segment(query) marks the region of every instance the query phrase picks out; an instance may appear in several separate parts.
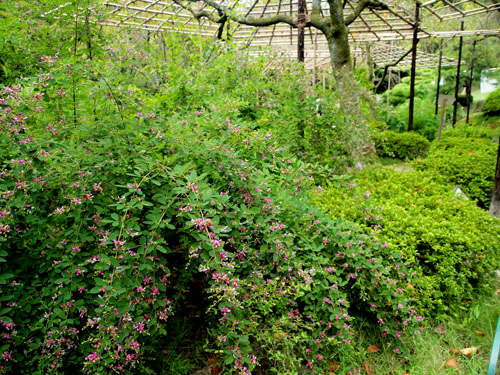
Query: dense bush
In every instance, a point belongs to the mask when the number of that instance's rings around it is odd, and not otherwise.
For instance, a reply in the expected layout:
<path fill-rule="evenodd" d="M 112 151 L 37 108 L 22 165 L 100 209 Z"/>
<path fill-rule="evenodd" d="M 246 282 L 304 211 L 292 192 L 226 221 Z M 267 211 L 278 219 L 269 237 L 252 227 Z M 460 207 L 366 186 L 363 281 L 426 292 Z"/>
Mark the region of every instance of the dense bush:
<path fill-rule="evenodd" d="M 431 141 L 436 137 L 439 125 L 439 118 L 434 113 L 434 105 L 432 101 L 425 99 L 415 98 L 414 117 L 414 131 Z M 398 132 L 405 132 L 408 128 L 408 122 L 409 104 L 407 100 L 405 102 L 392 109 L 383 107 L 377 111 L 377 119 L 380 121 L 385 122 L 390 130 Z"/>
<path fill-rule="evenodd" d="M 456 196 L 450 187 L 437 182 L 432 174 L 418 171 L 399 172 L 388 169 L 369 169 L 357 173 L 355 183 L 345 187 L 328 187 L 321 196 L 316 196 L 315 200 L 319 206 L 327 210 L 332 217 L 341 217 L 355 221 L 368 232 L 373 232 L 380 241 L 388 244 L 388 249 L 392 251 L 400 251 L 407 262 L 415 280 L 410 287 L 413 292 L 414 303 L 419 305 L 429 315 L 442 313 L 463 304 L 469 299 L 473 299 L 477 290 L 487 286 L 487 281 L 494 270 L 498 268 L 500 261 L 498 251 L 500 244 L 500 220 L 490 217 L 472 202 Z"/>
<path fill-rule="evenodd" d="M 209 349 L 217 351 L 221 369 L 227 373 L 296 374 L 303 365 L 325 374 L 331 360 L 347 354 L 357 337 L 350 324 L 359 318 L 379 326 L 384 336 L 398 338 L 401 330 L 417 328 L 422 317 L 408 304 L 407 285 L 413 282 L 398 254 L 348 221 L 328 218 L 311 204 L 307 192 L 313 187 L 318 195 L 324 190 L 315 181 L 316 176 L 332 175 L 332 169 L 306 162 L 305 153 L 320 150 L 308 147 L 298 135 L 303 128 L 305 136 L 319 132 L 297 112 L 316 104 L 315 87 L 304 83 L 300 67 L 283 65 L 283 71 L 273 72 L 274 81 L 265 85 L 268 60 L 244 60 L 238 51 L 223 51 L 221 46 L 209 44 L 193 52 L 191 45 L 200 41 L 170 36 L 166 44 L 168 58 L 159 51 L 125 40 L 110 42 L 104 50 L 94 50 L 92 62 L 77 53 L 49 64 L 38 76 L 1 90 L 0 105 L 0 206 L 1 372 L 10 374 L 109 373 L 170 373 L 163 352 L 169 340 L 171 316 L 197 314 L 210 331 Z M 355 128 L 356 116 L 327 102 L 322 116 L 315 117 L 325 130 L 322 141 L 350 148 L 362 141 L 363 128 Z M 185 311 L 183 300 L 196 301 L 195 311 Z M 129 83 L 141 71 L 140 88 Z M 291 150 L 305 150 L 298 159 Z M 335 164 L 348 163 L 347 156 Z"/>
<path fill-rule="evenodd" d="M 491 198 L 495 171 L 497 147 L 496 144 L 487 138 L 470 138 L 449 136 L 444 138 L 439 142 L 433 143 L 426 159 L 422 160 L 418 160 L 413 164 L 417 170 L 425 170 L 433 174 L 439 179 L 460 187 L 466 194 L 470 198 L 477 201 L 480 206 L 487 207 Z"/>
<path fill-rule="evenodd" d="M 442 139 L 455 138 L 482 138 L 490 140 L 497 138 L 497 131 L 487 126 L 482 126 L 476 123 L 475 118 L 483 116 L 479 114 L 474 117 L 471 117 L 471 124 L 465 124 L 464 122 L 455 124 L 455 127 L 450 127 L 442 131 Z"/>
<path fill-rule="evenodd" d="M 375 148 L 376 148 L 378 156 L 402 159 L 413 159 L 425 156 L 430 146 L 430 142 L 424 137 L 414 132 L 398 133 L 391 131 L 384 131 L 374 135 Z"/>
<path fill-rule="evenodd" d="M 482 110 L 485 114 L 490 115 L 500 115 L 500 88 L 497 88 L 497 89 L 489 94 L 482 108 Z"/>

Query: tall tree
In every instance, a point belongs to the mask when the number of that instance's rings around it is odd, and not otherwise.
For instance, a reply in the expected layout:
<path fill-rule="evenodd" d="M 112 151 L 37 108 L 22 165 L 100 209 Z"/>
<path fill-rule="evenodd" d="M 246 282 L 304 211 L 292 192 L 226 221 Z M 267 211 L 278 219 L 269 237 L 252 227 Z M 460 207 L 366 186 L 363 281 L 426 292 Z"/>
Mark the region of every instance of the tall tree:
<path fill-rule="evenodd" d="M 306 27 L 314 27 L 323 33 L 328 43 L 330 57 L 333 70 L 339 84 L 345 73 L 352 70 L 352 66 L 347 27 L 357 19 L 363 10 L 368 9 L 387 10 L 389 6 L 378 0 L 359 0 L 352 13 L 344 16 L 344 8 L 347 2 L 340 0 L 327 0 L 329 7 L 328 15 L 324 13 L 322 7 L 322 0 L 313 0 L 311 15 L 305 19 Z M 213 0 L 172 0 L 178 5 L 191 12 L 196 19 L 207 18 L 213 22 L 223 24 L 229 19 L 241 24 L 259 27 L 271 26 L 280 23 L 296 26 L 297 18 L 289 14 L 278 14 L 257 16 L 239 15 L 233 9 Z M 205 8 L 197 11 L 192 5 L 197 3 L 202 3 Z M 256 0 L 250 10 L 257 4 L 258 0 Z M 212 12 L 206 9 L 214 9 L 218 12 Z"/>

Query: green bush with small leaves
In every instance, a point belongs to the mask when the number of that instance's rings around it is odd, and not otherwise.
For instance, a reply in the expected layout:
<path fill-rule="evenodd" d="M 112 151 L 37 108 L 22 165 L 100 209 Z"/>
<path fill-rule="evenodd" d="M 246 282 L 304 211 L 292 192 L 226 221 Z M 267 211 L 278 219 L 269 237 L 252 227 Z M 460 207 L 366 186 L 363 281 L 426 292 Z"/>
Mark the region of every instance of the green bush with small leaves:
<path fill-rule="evenodd" d="M 497 88 L 497 89 L 489 94 L 482 108 L 482 110 L 485 114 L 490 115 L 500 115 L 500 88 Z"/>
<path fill-rule="evenodd" d="M 389 130 L 387 131 L 381 132 L 374 135 L 375 147 L 379 156 L 396 158 L 401 159 L 413 159 L 425 156 L 430 146 L 430 142 L 425 137 L 413 132 L 397 133 Z"/>
<path fill-rule="evenodd" d="M 500 265 L 498 250 L 500 246 L 500 220 L 491 217 L 469 200 L 456 196 L 450 186 L 441 183 L 435 179 L 432 173 L 417 171 L 399 172 L 386 168 L 378 169 L 372 168 L 358 172 L 355 182 L 344 186 L 332 186 L 325 190 L 322 195 L 315 197 L 315 202 L 327 211 L 331 217 L 340 217 L 357 222 L 366 231 L 375 234 L 378 240 L 388 246 L 388 250 L 401 252 L 408 263 L 414 278 L 412 285 L 407 285 L 412 292 L 414 303 L 429 315 L 445 314 L 450 311 L 450 307 L 456 308 L 475 296 L 477 291 L 487 286 L 491 275 Z"/>
<path fill-rule="evenodd" d="M 492 192 L 496 163 L 497 145 L 489 139 L 485 138 L 475 138 L 457 137 L 453 136 L 451 137 L 445 137 L 439 142 L 433 143 L 426 159 L 422 160 L 418 160 L 414 163 L 414 167 L 418 170 L 426 170 L 433 174 L 439 179 L 460 187 L 469 198 L 476 201 L 482 207 L 488 207 Z"/>

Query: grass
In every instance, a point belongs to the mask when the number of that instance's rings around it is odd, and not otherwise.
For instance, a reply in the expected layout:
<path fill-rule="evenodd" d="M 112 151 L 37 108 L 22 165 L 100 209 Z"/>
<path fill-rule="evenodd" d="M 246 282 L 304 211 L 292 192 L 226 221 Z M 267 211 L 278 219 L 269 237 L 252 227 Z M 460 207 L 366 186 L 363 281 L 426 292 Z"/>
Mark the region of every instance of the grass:
<path fill-rule="evenodd" d="M 367 353 L 366 348 L 371 345 L 378 345 L 377 338 L 368 333 L 360 344 L 360 350 L 350 359 L 350 363 L 357 363 L 356 367 L 362 370 L 360 374 L 368 373 L 363 367 L 364 363 L 369 366 L 370 374 L 386 375 L 400 375 L 404 374 L 419 375 L 482 375 L 486 374 L 497 321 L 500 313 L 500 297 L 497 291 L 493 296 L 483 296 L 471 304 L 469 309 L 457 313 L 455 317 L 445 319 L 441 324 L 429 322 L 421 334 L 404 338 L 407 354 L 400 354 L 396 355 L 393 351 L 394 347 L 381 347 L 377 353 Z M 450 349 L 462 349 L 476 346 L 478 352 L 468 357 L 460 353 L 456 354 L 450 353 Z M 446 362 L 453 357 L 456 361 L 458 369 L 447 366 Z M 338 369 L 336 374 L 348 374 L 347 368 L 343 372 Z"/>
<path fill-rule="evenodd" d="M 375 333 L 365 325 L 358 326 L 357 330 L 365 333 L 351 356 L 340 359 L 340 366 L 331 371 L 328 375 L 472 375 L 486 375 L 487 368 L 497 321 L 500 314 L 500 285 L 496 285 L 493 289 L 497 292 L 488 296 L 481 296 L 475 301 L 470 303 L 470 308 L 456 312 L 454 317 L 447 317 L 441 322 L 427 322 L 422 333 L 404 337 L 404 349 L 402 354 L 394 354 L 395 345 L 382 346 Z M 189 338 L 189 330 L 185 331 L 186 327 L 182 323 L 178 326 L 180 337 L 171 340 L 165 359 L 165 368 L 161 374 L 192 375 L 195 370 L 207 366 L 206 356 L 200 342 L 184 347 Z M 468 357 L 460 353 L 456 354 L 450 353 L 450 349 L 462 349 L 476 346 L 478 352 Z M 374 344 L 380 346 L 379 351 L 371 353 L 366 349 Z M 458 369 L 446 365 L 447 361 L 455 358 Z"/>

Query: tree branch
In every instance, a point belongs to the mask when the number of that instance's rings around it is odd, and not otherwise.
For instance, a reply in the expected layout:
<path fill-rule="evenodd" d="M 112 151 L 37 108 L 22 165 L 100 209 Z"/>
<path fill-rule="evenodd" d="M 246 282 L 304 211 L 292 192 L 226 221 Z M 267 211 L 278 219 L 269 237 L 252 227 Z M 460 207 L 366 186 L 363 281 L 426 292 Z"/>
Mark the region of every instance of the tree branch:
<path fill-rule="evenodd" d="M 385 4 L 378 0 L 361 0 L 358 4 L 358 6 L 354 9 L 352 14 L 344 19 L 344 23 L 347 27 L 349 25 L 357 19 L 361 13 L 365 8 L 372 9 L 383 10 L 387 10 L 389 9 L 388 5 Z"/>
<path fill-rule="evenodd" d="M 233 14 L 225 7 L 219 3 L 211 0 L 199 0 L 216 9 L 223 16 L 219 18 L 214 17 L 214 15 L 207 11 L 196 12 L 193 8 L 188 5 L 182 3 L 178 0 L 172 0 L 177 4 L 183 8 L 191 12 L 195 18 L 199 19 L 200 18 L 205 17 L 212 21 L 212 22 L 221 23 L 225 17 L 226 17 L 238 23 L 246 25 L 260 27 L 273 25 L 279 23 L 285 23 L 294 26 L 293 17 L 289 15 L 279 14 L 262 17 L 256 17 L 240 16 Z"/>
<path fill-rule="evenodd" d="M 204 17 L 208 18 L 211 21 L 215 23 L 220 23 L 222 22 L 224 17 L 216 18 L 211 12 L 203 10 L 198 12 L 194 10 L 191 6 L 182 3 L 181 1 L 177 0 L 173 0 L 174 2 L 175 3 L 184 9 L 188 10 L 196 19 L 200 19 Z M 220 10 L 219 13 L 220 15 Z"/>
<path fill-rule="evenodd" d="M 320 15 L 322 10 L 321 5 L 321 0 L 313 0 L 312 7 L 312 11 L 311 15 L 314 16 L 318 16 Z"/>
<path fill-rule="evenodd" d="M 413 48 L 410 48 L 407 52 L 400 57 L 397 61 L 393 63 L 387 64 L 384 67 L 384 71 L 382 77 L 375 87 L 374 90 L 376 91 L 381 84 L 384 80 L 388 70 L 388 68 L 396 65 L 400 62 L 407 56 L 412 52 Z"/>

